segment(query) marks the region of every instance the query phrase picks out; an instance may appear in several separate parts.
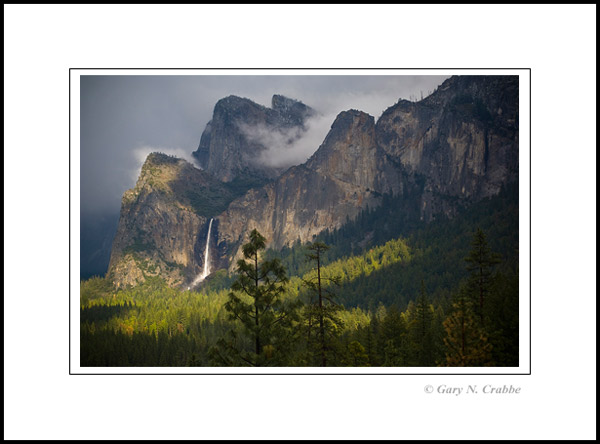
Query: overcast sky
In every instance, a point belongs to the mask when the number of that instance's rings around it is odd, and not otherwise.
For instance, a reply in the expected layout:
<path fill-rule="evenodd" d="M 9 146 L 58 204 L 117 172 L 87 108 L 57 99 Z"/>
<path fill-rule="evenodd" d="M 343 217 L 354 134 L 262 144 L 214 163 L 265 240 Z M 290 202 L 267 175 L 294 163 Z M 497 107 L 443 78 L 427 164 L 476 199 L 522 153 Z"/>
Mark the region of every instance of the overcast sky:
<path fill-rule="evenodd" d="M 384 110 L 401 99 L 419 98 L 434 90 L 448 76 L 243 76 L 239 75 L 227 76 L 80 76 L 81 124 L 81 212 L 89 214 L 94 213 L 119 212 L 122 193 L 134 185 L 141 166 L 147 154 L 153 151 L 161 151 L 191 160 L 191 153 L 197 149 L 202 132 L 211 117 L 215 103 L 221 98 L 231 95 L 245 97 L 269 107 L 273 94 L 281 94 L 301 101 L 317 110 L 321 116 L 309 123 L 309 131 L 302 141 L 294 146 L 294 153 L 283 153 L 280 162 L 300 163 L 311 155 L 323 140 L 335 117 L 340 112 L 352 108 L 362 110 L 378 118 Z"/>

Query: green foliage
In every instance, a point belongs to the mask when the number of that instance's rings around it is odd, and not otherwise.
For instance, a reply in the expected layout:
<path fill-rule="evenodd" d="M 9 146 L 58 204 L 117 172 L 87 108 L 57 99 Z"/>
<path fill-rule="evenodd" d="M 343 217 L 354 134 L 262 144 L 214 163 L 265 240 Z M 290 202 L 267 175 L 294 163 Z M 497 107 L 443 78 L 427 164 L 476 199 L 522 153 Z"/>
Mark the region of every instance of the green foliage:
<path fill-rule="evenodd" d="M 123 249 L 123 254 L 134 254 L 135 259 L 139 261 L 139 256 L 135 256 L 135 253 L 148 252 L 156 250 L 156 246 L 152 239 L 148 240 L 148 233 L 136 226 L 135 233 L 132 243 Z"/>
<path fill-rule="evenodd" d="M 482 325 L 484 322 L 484 312 L 485 310 L 484 303 L 488 296 L 491 289 L 491 282 L 493 278 L 493 271 L 494 266 L 500 263 L 500 255 L 492 253 L 484 233 L 479 227 L 473 237 L 471 244 L 472 248 L 465 260 L 468 263 L 466 268 L 470 273 L 468 281 L 468 290 L 474 300 L 475 311 L 480 318 Z"/>
<path fill-rule="evenodd" d="M 380 358 L 382 361 L 381 366 L 406 366 L 408 359 L 408 347 L 406 347 L 408 330 L 405 318 L 396 306 L 392 306 L 387 310 L 385 318 L 381 322 L 379 339 L 378 341 Z"/>
<path fill-rule="evenodd" d="M 233 197 L 226 189 L 220 188 L 205 187 L 201 192 L 194 191 L 189 189 L 185 191 L 184 196 L 187 200 L 196 214 L 205 217 L 211 217 L 224 211 L 233 199 Z"/>
<path fill-rule="evenodd" d="M 80 281 L 80 302 L 81 306 L 87 306 L 90 300 L 95 300 L 111 293 L 115 289 L 109 278 L 94 276 L 87 280 Z"/>
<path fill-rule="evenodd" d="M 355 282 L 362 279 L 368 281 L 367 277 L 380 270 L 384 270 L 396 263 L 409 263 L 412 256 L 409 248 L 403 239 L 395 239 L 387 242 L 383 245 L 372 248 L 361 255 L 337 260 L 325 266 L 319 264 L 321 273 L 324 278 L 324 288 L 328 288 L 332 284 L 340 287 L 341 302 L 348 306 L 355 305 L 351 299 L 351 289 L 355 286 Z M 306 271 L 301 280 L 292 278 L 291 283 L 299 291 L 303 283 L 314 281 L 317 277 L 317 268 Z M 320 257 L 324 257 L 327 250 L 320 252 Z M 314 244 L 324 244 L 318 242 Z"/>
<path fill-rule="evenodd" d="M 167 267 L 171 269 L 177 269 L 182 270 L 186 267 L 184 265 L 176 262 L 167 261 L 161 257 L 161 258 Z"/>
<path fill-rule="evenodd" d="M 322 366 L 324 350 L 326 366 L 411 366 L 426 367 L 435 365 L 518 366 L 519 313 L 518 270 L 518 201 L 512 191 L 504 190 L 500 196 L 477 204 L 451 221 L 438 220 L 413 231 L 410 237 L 395 239 L 376 246 L 364 241 L 359 255 L 336 257 L 336 245 L 328 249 L 318 239 L 312 244 L 307 261 L 306 246 L 296 245 L 282 253 L 287 260 L 294 258 L 296 270 L 303 270 L 301 276 L 286 277 L 285 269 L 274 252 L 264 252 L 264 241 L 258 233 L 252 233 L 250 245 L 243 248 L 246 258 L 232 277 L 222 270 L 212 275 L 200 293 L 169 288 L 160 277 L 148 276 L 145 283 L 129 289 L 115 289 L 107 278 L 94 278 L 80 282 L 81 366 L 210 366 L 237 365 Z M 354 230 L 349 230 L 336 240 L 352 239 Z M 495 251 L 502 253 L 502 262 L 498 263 Z M 301 300 L 305 305 L 302 311 L 297 310 Z M 479 303 L 483 288 L 483 310 Z M 320 288 L 321 306 L 317 303 Z M 259 323 L 256 327 L 257 308 Z"/>
<path fill-rule="evenodd" d="M 336 260 L 361 255 L 373 247 L 384 244 L 391 239 L 400 238 L 405 236 L 424 224 L 419 221 L 419 211 L 418 207 L 411 206 L 413 201 L 410 197 L 410 189 L 405 196 L 393 196 L 389 194 L 382 195 L 382 204 L 374 209 L 368 207 L 364 210 L 353 220 L 348 219 L 342 227 L 334 230 L 326 230 L 318 235 L 313 241 L 327 244 L 330 249 L 323 253 L 322 261 L 324 266 Z M 279 252 L 271 251 L 267 253 L 275 257 L 280 257 L 282 261 L 292 276 L 301 276 L 310 270 L 310 266 L 304 259 L 303 247 L 298 240 L 292 247 L 285 247 Z"/>
<path fill-rule="evenodd" d="M 470 95 L 465 93 L 466 94 L 460 94 L 454 97 L 449 103 L 449 108 L 450 112 L 463 118 L 473 117 L 483 123 L 490 123 L 493 121 L 493 117 L 485 105 L 482 100 L 475 98 Z"/>
<path fill-rule="evenodd" d="M 410 338 L 415 347 L 411 350 L 414 354 L 411 358 L 415 365 L 422 367 L 427 367 L 435 365 L 436 351 L 439 347 L 436 347 L 435 340 L 435 333 L 433 329 L 434 313 L 434 309 L 429 300 L 425 288 L 424 281 L 421 281 L 421 292 L 414 305 L 414 309 L 409 312 L 407 316 L 407 325 L 409 332 Z"/>
<path fill-rule="evenodd" d="M 340 276 L 332 275 L 328 276 L 322 275 L 321 260 L 321 255 L 330 248 L 322 242 L 316 242 L 308 245 L 306 255 L 307 259 L 315 264 L 314 272 L 303 279 L 303 284 L 309 291 L 309 297 L 303 312 L 303 332 L 307 339 L 307 347 L 304 358 L 308 365 L 316 365 L 325 367 L 335 359 L 338 348 L 338 339 L 343 328 L 343 323 L 339 315 L 341 307 L 336 301 L 335 293 L 330 290 L 331 284 L 339 285 Z"/>
<path fill-rule="evenodd" d="M 196 293 L 169 288 L 162 279 L 150 276 L 144 284 L 125 290 L 116 290 L 98 278 L 92 279 L 81 283 L 81 366 L 183 366 L 187 365 L 192 353 L 195 353 L 202 366 L 212 365 L 208 358 L 209 349 L 216 344 L 217 338 L 224 336 L 230 329 L 223 306 L 227 299 L 227 292 Z"/>
<path fill-rule="evenodd" d="M 249 189 L 254 188 L 258 188 L 264 186 L 268 181 L 264 179 L 257 177 L 253 174 L 249 174 L 245 175 L 240 175 L 235 177 L 232 181 L 227 183 L 226 185 L 228 189 L 233 196 L 238 197 L 246 193 Z"/>
<path fill-rule="evenodd" d="M 465 259 L 467 271 L 471 273 L 455 294 L 449 315 L 443 324 L 446 331 L 445 344 L 447 348 L 446 357 L 446 365 L 455 366 L 518 366 L 518 274 L 495 273 L 494 267 L 501 263 L 499 255 L 493 252 L 488 245 L 486 234 L 478 228 L 473 236 L 470 252 Z"/>
<path fill-rule="evenodd" d="M 492 357 L 496 366 L 518 367 L 519 363 L 519 281 L 518 272 L 498 273 L 495 277 L 485 308 L 485 315 L 488 320 L 487 328 L 489 336 L 489 341 L 493 344 Z"/>
<path fill-rule="evenodd" d="M 91 305 L 87 307 L 80 307 L 80 321 L 83 323 L 95 323 L 108 322 L 111 318 L 119 316 L 127 316 L 129 310 L 132 306 L 131 302 L 122 303 L 113 305 Z"/>
<path fill-rule="evenodd" d="M 297 304 L 286 301 L 282 298 L 288 280 L 285 269 L 278 259 L 264 260 L 259 263 L 259 253 L 265 249 L 265 239 L 256 229 L 250 233 L 250 241 L 242 247 L 244 258 L 237 261 L 237 279 L 232 283 L 229 299 L 224 306 L 230 319 L 239 323 L 242 328 L 232 331 L 228 341 L 224 338 L 218 343 L 219 347 L 213 353 L 225 364 L 259 366 L 284 364 L 289 350 L 289 343 L 293 334 L 293 323 L 297 321 L 296 310 Z M 238 339 L 237 330 L 252 342 L 253 347 L 247 347 Z"/>
<path fill-rule="evenodd" d="M 369 357 L 364 346 L 358 341 L 354 340 L 347 345 L 344 359 L 344 363 L 348 366 L 355 367 L 362 367 L 369 366 Z"/>
<path fill-rule="evenodd" d="M 202 287 L 203 291 L 212 292 L 218 292 L 218 291 L 230 288 L 234 281 L 234 277 L 228 273 L 227 269 L 221 269 L 211 273 L 208 278 L 204 281 Z"/>
<path fill-rule="evenodd" d="M 182 184 L 178 187 L 183 189 L 179 191 L 197 214 L 208 218 L 216 216 L 225 210 L 232 201 L 246 193 L 249 189 L 263 186 L 267 181 L 252 177 L 244 177 L 240 176 L 227 183 L 216 182 L 207 184 L 199 191 L 194 188 L 189 188 Z"/>
<path fill-rule="evenodd" d="M 488 341 L 488 337 L 478 320 L 473 308 L 473 304 L 470 298 L 462 292 L 458 292 L 452 305 L 452 311 L 443 324 L 446 331 L 446 336 L 443 341 L 447 347 L 445 365 L 450 366 L 470 367 L 487 366 L 492 365 L 492 346 Z"/>
<path fill-rule="evenodd" d="M 153 242 L 146 242 L 136 239 L 134 242 L 123 249 L 123 254 L 146 252 L 155 250 L 157 248 Z"/>
<path fill-rule="evenodd" d="M 146 166 L 161 165 L 176 165 L 180 160 L 178 157 L 160 152 L 154 152 L 149 154 L 146 160 Z"/>
<path fill-rule="evenodd" d="M 519 217 L 518 196 L 518 187 L 512 186 L 502 190 L 499 195 L 475 204 L 451 219 L 441 217 L 429 223 L 410 228 L 409 236 L 396 240 L 406 246 L 406 251 L 401 250 L 399 245 L 389 245 L 394 251 L 385 254 L 386 258 L 370 263 L 369 257 L 381 252 L 372 250 L 374 241 L 363 242 L 364 248 L 359 246 L 357 239 L 365 240 L 365 227 L 372 223 L 372 239 L 395 237 L 404 231 L 403 224 L 394 225 L 395 209 L 393 199 L 389 203 L 392 208 L 381 207 L 364 213 L 355 221 L 349 221 L 339 230 L 319 236 L 317 240 L 329 239 L 334 243 L 323 255 L 323 263 L 327 270 L 327 265 L 337 261 L 351 261 L 343 267 L 348 269 L 348 278 L 343 278 L 340 290 L 340 302 L 349 307 L 358 306 L 365 309 L 374 310 L 380 302 L 387 306 L 395 304 L 404 310 L 410 300 L 414 300 L 420 291 L 420 282 L 425 280 L 426 290 L 432 302 L 447 305 L 451 293 L 470 275 L 464 264 L 464 258 L 468 255 L 472 234 L 479 227 L 487 233 L 489 247 L 500 254 L 504 260 L 499 266 L 499 272 L 514 274 L 518 268 Z M 281 250 L 282 263 L 294 274 L 303 275 L 310 271 L 310 265 L 302 259 L 303 247 L 298 241 L 294 246 Z M 268 257 L 277 257 L 277 253 L 270 251 Z M 347 256 L 350 248 L 357 256 Z M 338 274 L 343 276 L 347 273 L 337 269 Z M 365 221 L 360 223 L 361 216 Z"/>

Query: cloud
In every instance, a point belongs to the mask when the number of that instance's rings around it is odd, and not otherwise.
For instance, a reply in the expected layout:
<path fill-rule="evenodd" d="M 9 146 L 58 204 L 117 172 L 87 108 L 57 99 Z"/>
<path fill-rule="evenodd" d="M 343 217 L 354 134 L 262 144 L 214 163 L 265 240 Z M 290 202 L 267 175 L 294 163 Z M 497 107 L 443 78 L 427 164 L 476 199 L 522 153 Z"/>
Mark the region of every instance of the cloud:
<path fill-rule="evenodd" d="M 266 148 L 256 160 L 259 164 L 277 168 L 285 168 L 305 162 L 319 147 L 328 132 L 335 117 L 333 114 L 323 115 L 318 114 L 306 120 L 304 129 L 298 127 L 286 129 L 273 129 L 263 124 L 257 125 L 239 124 L 240 129 L 249 141 L 262 145 Z"/>
<path fill-rule="evenodd" d="M 288 91 L 285 96 L 297 99 L 322 112 L 310 118 L 306 123 L 306 131 L 296 128 L 276 130 L 263 124 L 256 125 L 240 124 L 239 128 L 249 141 L 259 143 L 266 148 L 261 154 L 260 158 L 256 160 L 259 164 L 277 168 L 285 168 L 304 163 L 322 144 L 338 114 L 351 109 L 357 109 L 372 115 L 377 120 L 387 108 L 394 105 L 400 98 L 409 99 L 417 98 L 417 93 L 409 89 L 412 93 L 408 95 L 390 86 L 381 90 L 369 91 L 345 91 L 339 94 L 317 94 L 313 91 L 303 94 L 299 91 Z M 423 91 L 423 96 L 427 95 L 433 90 Z"/>
<path fill-rule="evenodd" d="M 145 157 L 152 151 L 161 151 L 192 161 L 190 154 L 197 149 L 201 134 L 211 117 L 215 104 L 219 99 L 234 94 L 270 107 L 272 94 L 279 94 L 299 100 L 319 111 L 321 115 L 308 122 L 307 131 L 298 138 L 293 134 L 276 134 L 264 143 L 267 149 L 258 161 L 282 167 L 303 162 L 320 146 L 339 112 L 351 109 L 358 109 L 377 117 L 400 98 L 408 99 L 435 89 L 447 76 L 334 75 L 330 76 L 312 75 L 294 76 L 282 75 L 254 76 L 237 75 L 219 76 L 159 76 L 96 75 L 81 77 L 81 114 L 80 118 L 81 140 L 81 198 L 82 212 L 118 212 L 123 192 L 134 185 Z M 257 139 L 262 140 L 264 136 L 258 127 L 254 132 Z M 294 141 L 289 145 L 286 140 L 291 136 Z"/>
<path fill-rule="evenodd" d="M 270 106 L 272 94 L 279 94 L 301 101 L 321 113 L 308 121 L 306 132 L 284 132 L 267 134 L 264 128 L 248 128 L 248 136 L 264 145 L 266 149 L 257 161 L 266 165 L 283 168 L 304 162 L 316 151 L 325 138 L 335 118 L 340 112 L 350 109 L 358 109 L 378 118 L 384 110 L 402 98 L 407 99 L 434 90 L 447 76 L 375 75 L 275 75 L 258 76 L 236 75 L 185 75 L 83 75 L 80 79 L 80 199 L 82 219 L 108 217 L 109 225 L 116 226 L 123 192 L 135 186 L 142 165 L 149 153 L 158 151 L 194 162 L 191 153 L 197 149 L 201 134 L 212 115 L 215 104 L 219 99 L 231 95 L 246 97 L 265 106 Z M 104 230 L 88 226 L 89 235 L 98 237 Z"/>

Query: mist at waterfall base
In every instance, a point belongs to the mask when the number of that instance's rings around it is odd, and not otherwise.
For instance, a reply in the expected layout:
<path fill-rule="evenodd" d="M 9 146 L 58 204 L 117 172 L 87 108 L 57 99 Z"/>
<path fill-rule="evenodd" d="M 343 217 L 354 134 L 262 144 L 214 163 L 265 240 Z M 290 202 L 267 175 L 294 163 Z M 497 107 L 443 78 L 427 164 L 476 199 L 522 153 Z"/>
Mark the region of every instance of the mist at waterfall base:
<path fill-rule="evenodd" d="M 206 243 L 204 259 L 204 267 L 202 272 L 195 278 L 187 289 L 190 290 L 196 286 L 200 283 L 210 274 L 209 255 L 209 249 L 211 229 L 212 228 L 213 218 L 211 218 L 209 224 Z"/>

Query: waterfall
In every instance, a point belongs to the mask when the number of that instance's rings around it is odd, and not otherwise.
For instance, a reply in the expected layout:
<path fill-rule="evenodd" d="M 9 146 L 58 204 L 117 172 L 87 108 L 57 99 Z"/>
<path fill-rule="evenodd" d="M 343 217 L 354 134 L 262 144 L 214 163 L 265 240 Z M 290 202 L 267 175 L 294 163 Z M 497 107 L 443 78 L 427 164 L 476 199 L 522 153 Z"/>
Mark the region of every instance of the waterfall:
<path fill-rule="evenodd" d="M 209 261 L 209 249 L 210 237 L 213 220 L 211 217 L 209 224 L 206 246 L 205 250 L 204 263 L 204 269 L 202 274 L 201 275 L 201 280 L 203 280 L 207 277 L 210 272 Z"/>
<path fill-rule="evenodd" d="M 209 259 L 209 249 L 210 237 L 213 220 L 211 217 L 209 224 L 206 243 L 204 259 L 204 267 L 202 273 L 197 276 L 192 283 L 188 289 L 189 290 L 197 285 L 201 282 L 207 277 L 210 272 Z"/>

